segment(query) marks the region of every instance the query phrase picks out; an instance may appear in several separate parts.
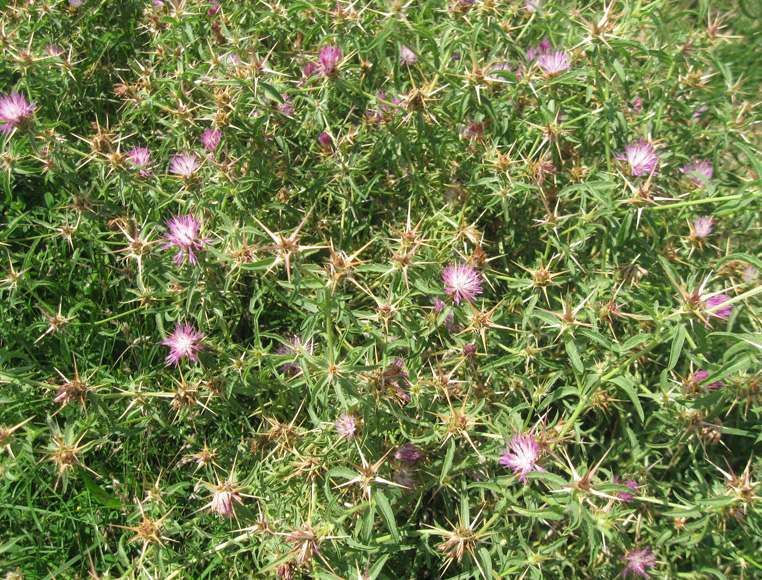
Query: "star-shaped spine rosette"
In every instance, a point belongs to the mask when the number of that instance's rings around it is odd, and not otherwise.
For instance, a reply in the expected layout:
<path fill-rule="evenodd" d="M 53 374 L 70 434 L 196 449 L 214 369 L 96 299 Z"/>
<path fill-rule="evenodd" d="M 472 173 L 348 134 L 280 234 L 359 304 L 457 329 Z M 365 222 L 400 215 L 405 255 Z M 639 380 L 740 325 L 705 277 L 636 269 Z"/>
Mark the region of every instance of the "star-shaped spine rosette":
<path fill-rule="evenodd" d="M 444 286 L 444 292 L 452 297 L 456 305 L 460 305 L 461 300 L 472 301 L 477 295 L 482 293 L 482 286 L 483 280 L 482 276 L 474 267 L 462 262 L 458 262 L 450 264 L 442 270 L 442 279 Z"/>
<path fill-rule="evenodd" d="M 310 210 L 305 216 L 293 233 L 286 237 L 278 233 L 273 232 L 265 226 L 262 222 L 255 218 L 256 223 L 273 239 L 274 244 L 259 249 L 266 251 L 271 251 L 275 253 L 276 258 L 272 265 L 266 270 L 269 272 L 282 262 L 286 266 L 287 280 L 291 282 L 291 261 L 292 255 L 305 251 L 325 248 L 325 246 L 303 246 L 299 244 L 299 234 L 310 215 Z"/>
<path fill-rule="evenodd" d="M 181 324 L 177 323 L 174 332 L 167 337 L 161 344 L 170 347 L 170 353 L 166 358 L 167 362 L 172 364 L 177 367 L 181 358 L 187 358 L 195 362 L 200 362 L 196 353 L 203 348 L 202 340 L 206 334 L 202 332 L 197 332 L 192 324 Z"/>
<path fill-rule="evenodd" d="M 170 231 L 164 234 L 164 238 L 169 241 L 160 248 L 164 249 L 175 247 L 179 249 L 178 253 L 174 256 L 173 261 L 179 266 L 182 264 L 186 257 L 193 266 L 198 263 L 196 252 L 202 250 L 205 245 L 211 245 L 211 238 L 205 238 L 201 237 L 200 233 L 203 223 L 200 219 L 193 217 L 192 214 L 181 216 L 174 216 L 165 222 Z"/>

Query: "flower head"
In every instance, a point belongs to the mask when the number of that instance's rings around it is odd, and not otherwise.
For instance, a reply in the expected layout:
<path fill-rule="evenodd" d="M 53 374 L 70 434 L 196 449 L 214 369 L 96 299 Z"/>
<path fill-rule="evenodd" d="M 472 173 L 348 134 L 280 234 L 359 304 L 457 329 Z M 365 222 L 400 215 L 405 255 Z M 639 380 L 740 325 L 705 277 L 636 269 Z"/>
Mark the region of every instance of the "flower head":
<path fill-rule="evenodd" d="M 342 56 L 340 47 L 324 46 L 319 53 L 320 71 L 320 76 L 330 76 L 336 73 L 336 68 L 341 59 Z"/>
<path fill-rule="evenodd" d="M 167 337 L 161 344 L 170 347 L 170 352 L 166 359 L 168 362 L 178 366 L 179 360 L 186 357 L 195 362 L 199 362 L 196 352 L 202 348 L 201 340 L 206 336 L 203 332 L 197 332 L 192 324 L 188 324 L 182 325 L 178 323 L 175 328 L 174 332 Z"/>
<path fill-rule="evenodd" d="M 336 420 L 334 424 L 334 430 L 340 436 L 350 440 L 355 438 L 357 431 L 357 422 L 354 414 L 345 412 L 344 411 Z"/>
<path fill-rule="evenodd" d="M 318 136 L 318 141 L 321 147 L 328 149 L 333 145 L 333 140 L 331 136 L 327 133 L 323 132 Z"/>
<path fill-rule="evenodd" d="M 567 70 L 571 67 L 571 61 L 567 52 L 561 50 L 557 51 L 543 53 L 538 56 L 536 62 L 537 66 L 548 76 L 555 76 Z"/>
<path fill-rule="evenodd" d="M 638 176 L 649 175 L 657 172 L 657 165 L 659 157 L 655 151 L 651 143 L 645 140 L 641 139 L 637 144 L 625 146 L 625 153 L 616 154 L 616 158 L 620 160 L 625 161 L 630 165 L 631 170 L 630 172 L 632 176 Z"/>
<path fill-rule="evenodd" d="M 700 383 L 707 379 L 709 375 L 706 371 L 702 370 L 698 370 L 689 376 L 688 381 L 689 387 L 697 388 Z M 711 389 L 718 389 L 723 387 L 723 381 L 716 381 L 705 386 L 704 389 L 708 390 Z"/>
<path fill-rule="evenodd" d="M 506 467 L 512 467 L 515 475 L 519 475 L 519 480 L 526 484 L 526 474 L 535 471 L 547 471 L 536 464 L 540 448 L 532 433 L 519 433 L 514 435 L 509 443 L 509 449 L 504 450 L 498 463 Z"/>
<path fill-rule="evenodd" d="M 13 94 L 0 96 L 0 121 L 5 121 L 0 126 L 0 132 L 8 134 L 12 132 L 15 128 L 23 128 L 26 124 L 37 107 L 33 104 L 27 102 L 24 96 L 19 93 L 11 93 Z"/>
<path fill-rule="evenodd" d="M 409 48 L 407 46 L 403 45 L 400 50 L 400 54 L 399 59 L 401 65 L 409 66 L 418 62 L 418 58 L 415 52 Z"/>
<path fill-rule="evenodd" d="M 688 175 L 697 185 L 702 185 L 712 179 L 713 175 L 713 166 L 709 161 L 696 159 L 689 163 L 679 169 L 682 173 L 687 174 L 693 173 L 697 175 Z"/>
<path fill-rule="evenodd" d="M 144 177 L 151 175 L 151 167 L 154 162 L 151 158 L 151 151 L 146 147 L 134 147 L 128 152 L 127 157 L 131 164 L 139 169 L 139 174 Z"/>
<path fill-rule="evenodd" d="M 313 354 L 314 344 L 311 339 L 305 343 L 302 340 L 298 335 L 295 335 L 289 339 L 287 343 L 280 343 L 276 349 L 276 354 L 285 356 L 299 354 L 301 347 L 305 349 L 308 354 Z M 297 362 L 289 362 L 280 367 L 280 371 L 284 373 L 294 370 L 297 375 L 301 373 L 301 365 Z"/>
<path fill-rule="evenodd" d="M 719 294 L 706 299 L 706 308 L 709 310 L 723 304 L 732 299 L 728 296 L 723 294 Z M 711 316 L 725 320 L 729 318 L 732 313 L 734 305 L 722 306 L 708 314 Z"/>
<path fill-rule="evenodd" d="M 395 458 L 400 461 L 409 465 L 413 465 L 419 461 L 424 456 L 424 452 L 415 445 L 408 442 L 398 448 L 395 454 Z"/>
<path fill-rule="evenodd" d="M 453 300 L 458 306 L 462 299 L 470 300 L 474 299 L 476 295 L 482 293 L 482 275 L 473 267 L 464 263 L 451 263 L 443 270 L 442 275 L 445 293 L 453 295 Z"/>
<path fill-rule="evenodd" d="M 206 152 L 210 153 L 214 152 L 217 147 L 222 136 L 222 132 L 216 129 L 207 128 L 202 134 L 200 140 Z"/>
<path fill-rule="evenodd" d="M 623 481 L 623 484 L 631 489 L 633 493 L 625 492 L 618 492 L 617 495 L 621 500 L 626 502 L 630 501 L 634 498 L 634 494 L 637 494 L 638 490 L 638 486 L 636 482 L 631 480 Z M 615 475 L 614 482 L 616 483 L 620 483 L 620 477 Z"/>
<path fill-rule="evenodd" d="M 710 216 L 701 216 L 694 220 L 690 237 L 691 237 L 697 240 L 703 240 L 711 234 L 714 221 Z"/>
<path fill-rule="evenodd" d="M 646 569 L 648 567 L 656 566 L 656 555 L 652 553 L 648 547 L 642 550 L 632 550 L 626 553 L 622 558 L 626 562 L 626 566 L 622 574 L 623 579 L 627 577 L 630 570 L 636 575 L 646 578 L 650 577 Z"/>
<path fill-rule="evenodd" d="M 179 249 L 173 260 L 179 267 L 187 256 L 188 261 L 193 265 L 197 264 L 197 257 L 195 253 L 203 249 L 203 245 L 211 245 L 211 238 L 200 238 L 200 230 L 203 223 L 200 219 L 195 218 L 190 214 L 183 216 L 174 216 L 165 223 L 170 230 L 164 234 L 164 238 L 169 241 L 161 248 L 175 247 Z"/>
<path fill-rule="evenodd" d="M 183 152 L 174 156 L 170 163 L 170 172 L 186 180 L 192 178 L 194 173 L 200 166 L 200 164 L 195 153 Z"/>
<path fill-rule="evenodd" d="M 749 265 L 743 270 L 742 274 L 743 282 L 750 283 L 757 279 L 758 273 L 757 269 L 753 266 Z"/>

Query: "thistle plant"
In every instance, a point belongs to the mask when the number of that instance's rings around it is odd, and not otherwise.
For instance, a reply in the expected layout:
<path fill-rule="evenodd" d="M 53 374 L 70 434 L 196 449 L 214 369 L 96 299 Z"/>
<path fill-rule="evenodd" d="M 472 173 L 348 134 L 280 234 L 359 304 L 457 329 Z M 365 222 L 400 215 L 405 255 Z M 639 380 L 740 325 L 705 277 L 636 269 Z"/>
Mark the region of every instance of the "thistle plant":
<path fill-rule="evenodd" d="M 0 485 L 1 574 L 38 578 L 497 578 L 756 578 L 762 568 L 760 489 L 762 229 L 762 69 L 752 65 L 762 49 L 762 16 L 754 3 L 499 1 L 485 0 L 276 2 L 258 5 L 238 0 L 126 0 L 118 6 L 92 0 L 29 2 L 7 1 L 0 19 Z"/>

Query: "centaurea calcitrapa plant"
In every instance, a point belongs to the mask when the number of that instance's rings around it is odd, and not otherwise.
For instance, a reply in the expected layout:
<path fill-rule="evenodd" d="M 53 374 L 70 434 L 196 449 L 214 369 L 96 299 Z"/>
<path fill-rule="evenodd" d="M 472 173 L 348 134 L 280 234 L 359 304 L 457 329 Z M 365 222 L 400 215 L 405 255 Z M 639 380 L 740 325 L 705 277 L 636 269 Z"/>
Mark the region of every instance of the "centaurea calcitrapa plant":
<path fill-rule="evenodd" d="M 762 572 L 761 302 L 762 70 L 762 16 L 756 2 L 497 2 L 492 0 L 255 2 L 225 0 L 7 1 L 0 16 L 0 480 L 0 573 L 15 578 L 578 578 L 758 578 Z"/>

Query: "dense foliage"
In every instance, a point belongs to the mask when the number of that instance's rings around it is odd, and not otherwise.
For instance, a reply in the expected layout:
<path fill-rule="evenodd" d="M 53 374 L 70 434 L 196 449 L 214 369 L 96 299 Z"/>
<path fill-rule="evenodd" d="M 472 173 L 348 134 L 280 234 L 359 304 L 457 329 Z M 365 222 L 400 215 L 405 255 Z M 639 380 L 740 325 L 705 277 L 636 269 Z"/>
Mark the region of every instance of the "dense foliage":
<path fill-rule="evenodd" d="M 760 501 L 762 395 L 760 294 L 762 290 L 762 4 L 749 0 L 731 5 L 666 0 L 601 3 L 475 0 L 331 2 L 8 0 L 0 15 L 0 478 L 0 571 L 8 578 L 334 578 L 347 579 L 478 578 L 762 578 Z"/>

